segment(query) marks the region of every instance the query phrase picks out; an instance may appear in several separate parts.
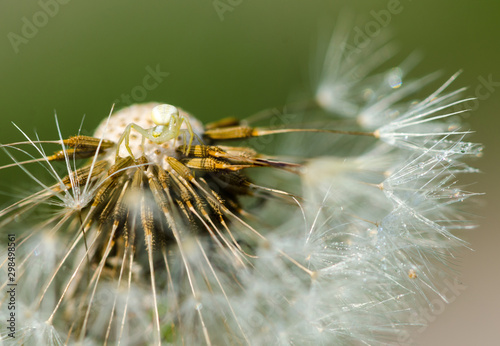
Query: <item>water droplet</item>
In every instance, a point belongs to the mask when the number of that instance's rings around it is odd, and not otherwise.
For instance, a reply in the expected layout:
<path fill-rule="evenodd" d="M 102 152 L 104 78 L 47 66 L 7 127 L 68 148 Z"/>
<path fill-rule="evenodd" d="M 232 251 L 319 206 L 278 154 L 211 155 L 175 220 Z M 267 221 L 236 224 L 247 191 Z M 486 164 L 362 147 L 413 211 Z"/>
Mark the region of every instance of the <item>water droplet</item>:
<path fill-rule="evenodd" d="M 403 73 L 401 69 L 397 67 L 398 68 L 393 68 L 387 77 L 387 81 L 390 87 L 394 89 L 401 87 L 402 83 L 402 79 Z"/>
<path fill-rule="evenodd" d="M 462 144 L 460 148 L 460 152 L 463 154 L 467 153 L 470 149 L 471 148 L 471 144 L 469 143 L 466 143 Z"/>

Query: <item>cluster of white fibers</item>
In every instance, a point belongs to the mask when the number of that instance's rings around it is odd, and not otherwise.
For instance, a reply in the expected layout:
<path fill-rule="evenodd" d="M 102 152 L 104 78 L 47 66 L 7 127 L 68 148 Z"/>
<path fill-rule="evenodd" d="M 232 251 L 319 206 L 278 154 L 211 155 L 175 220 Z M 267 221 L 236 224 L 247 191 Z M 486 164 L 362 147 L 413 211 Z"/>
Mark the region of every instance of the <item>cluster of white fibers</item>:
<path fill-rule="evenodd" d="M 371 69 L 380 66 L 378 59 L 387 57 L 388 47 L 366 48 L 362 55 L 346 56 L 344 46 L 349 37 L 334 37 L 328 51 L 331 60 L 326 60 L 316 92 L 317 102 L 335 119 L 352 119 L 358 124 L 357 130 L 373 131 L 377 140 L 343 139 L 303 135 L 281 140 L 281 149 L 289 153 L 306 156 L 324 155 L 309 160 L 301 176 L 304 216 L 299 212 L 268 236 L 270 244 L 260 248 L 258 264 L 245 283 L 245 298 L 236 309 L 261 332 L 251 334 L 255 344 L 366 344 L 375 345 L 412 343 L 411 333 L 429 322 L 419 313 L 434 310 L 436 300 L 448 302 L 451 287 L 459 282 L 456 254 L 467 244 L 454 235 L 454 231 L 475 227 L 467 218 L 465 199 L 478 194 L 462 190 L 457 180 L 457 174 L 479 172 L 462 161 L 471 157 L 481 157 L 482 145 L 463 141 L 468 132 L 461 129 L 458 115 L 466 111 L 463 104 L 470 100 L 459 98 L 465 88 L 450 92 L 446 91 L 458 72 L 422 101 L 410 98 L 436 77 L 432 75 L 416 80 L 405 80 L 411 59 L 382 73 L 370 74 Z M 307 269 L 308 273 L 284 258 L 283 251 Z M 372 66 L 367 65 L 364 59 L 372 55 Z"/>
<path fill-rule="evenodd" d="M 286 121 L 270 144 L 263 138 L 277 127 L 250 128 L 253 137 L 238 147 L 220 146 L 215 153 L 227 161 L 202 154 L 203 160 L 191 156 L 180 135 L 161 147 L 147 139 L 147 151 L 139 146 L 143 138 L 131 129 L 131 150 L 115 150 L 130 115 L 146 129 L 154 124 L 144 118 L 156 104 L 134 105 L 109 118 L 113 130 L 107 131 L 107 119 L 95 134 L 99 141 L 87 145 L 94 150 L 85 169 L 77 170 L 75 155 L 71 156 L 59 130 L 60 143 L 69 178 L 60 178 L 39 142 L 29 140 L 42 159 L 11 144 L 6 146 L 28 154 L 32 161 L 16 163 L 42 190 L 0 211 L 0 225 L 12 227 L 26 210 L 41 218 L 41 225 L 19 235 L 19 320 L 18 339 L 26 345 L 76 343 L 87 344 L 118 343 L 122 345 L 164 344 L 259 345 L 378 345 L 411 343 L 411 329 L 427 323 L 418 312 L 432 310 L 436 299 L 447 302 L 447 286 L 458 281 L 454 261 L 457 250 L 466 245 L 453 231 L 473 226 L 459 209 L 475 193 L 463 191 L 457 181 L 457 174 L 478 172 L 462 161 L 466 158 L 480 156 L 482 146 L 462 140 L 469 132 L 460 128 L 460 115 L 464 110 L 461 90 L 447 91 L 456 74 L 428 97 L 415 101 L 414 94 L 437 77 L 433 75 L 414 80 L 406 79 L 415 59 L 411 58 L 385 72 L 377 72 L 394 50 L 383 40 L 362 49 L 345 51 L 350 36 L 335 32 L 318 75 L 314 101 L 317 106 L 278 116 Z M 194 126 L 195 145 L 214 139 L 218 133 L 181 110 L 180 119 Z M 25 165 L 35 162 L 45 168 L 56 182 L 44 184 Z M 224 171 L 245 171 L 244 167 L 265 167 L 263 172 L 249 173 L 251 179 Z M 0 304 L 2 321 L 6 319 L 5 299 Z M 3 328 L 1 342 L 13 343 Z M 55 205 L 55 209 L 37 211 L 45 204 Z M 221 167 L 207 169 L 205 160 Z M 125 156 L 133 150 L 136 160 Z M 251 119 L 236 124 L 252 125 Z M 220 125 L 223 134 L 228 125 Z"/>

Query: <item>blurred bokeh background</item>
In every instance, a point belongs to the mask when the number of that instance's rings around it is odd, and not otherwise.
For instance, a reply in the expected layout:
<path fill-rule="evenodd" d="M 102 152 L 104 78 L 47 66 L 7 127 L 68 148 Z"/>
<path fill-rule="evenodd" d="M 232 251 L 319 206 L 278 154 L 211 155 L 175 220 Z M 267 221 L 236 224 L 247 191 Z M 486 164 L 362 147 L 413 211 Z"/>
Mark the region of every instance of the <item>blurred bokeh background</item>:
<path fill-rule="evenodd" d="M 487 193 L 473 211 L 481 227 L 462 234 L 475 251 L 463 251 L 458 261 L 462 264 L 464 289 L 440 314 L 431 316 L 433 322 L 414 339 L 418 345 L 498 345 L 500 341 L 500 215 L 498 207 L 500 163 L 499 149 L 500 111 L 500 2 L 492 0 L 475 1 L 461 0 L 398 0 L 343 1 L 321 0 L 240 0 L 170 1 L 66 0 L 16 1 L 0 0 L 0 142 L 6 143 L 23 139 L 11 120 L 32 135 L 36 129 L 41 138 L 58 138 L 53 115 L 56 110 L 64 135 L 75 135 L 84 114 L 83 134 L 89 134 L 108 113 L 114 101 L 119 108 L 135 102 L 158 101 L 179 105 L 204 121 L 230 115 L 244 117 L 264 108 L 284 105 L 296 91 L 311 90 L 309 74 L 311 61 L 319 41 L 346 9 L 357 16 L 360 24 L 376 20 L 377 13 L 397 4 L 400 13 L 391 15 L 385 26 L 393 35 L 400 48 L 395 64 L 415 51 L 422 51 L 424 58 L 411 75 L 417 77 L 438 70 L 443 72 L 442 81 L 460 69 L 464 70 L 454 87 L 469 86 L 468 95 L 478 98 L 472 114 L 466 116 L 465 122 L 476 132 L 471 140 L 485 143 L 485 157 L 474 163 L 484 173 L 474 176 L 469 190 Z M 27 181 L 18 169 L 0 171 L 0 201 L 4 204 L 13 188 L 22 190 Z M 2 152 L 0 165 L 10 161 Z M 430 93 L 437 83 L 425 91 Z"/>

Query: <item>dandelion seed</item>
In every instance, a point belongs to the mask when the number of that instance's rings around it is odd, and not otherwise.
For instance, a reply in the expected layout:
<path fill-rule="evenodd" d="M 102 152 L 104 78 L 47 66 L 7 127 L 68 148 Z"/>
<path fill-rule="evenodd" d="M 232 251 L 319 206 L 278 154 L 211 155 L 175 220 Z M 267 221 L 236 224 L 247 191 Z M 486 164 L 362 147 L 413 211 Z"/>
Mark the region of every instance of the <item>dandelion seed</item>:
<path fill-rule="evenodd" d="M 452 231 L 471 226 L 454 206 L 477 194 L 461 190 L 456 180 L 456 174 L 477 172 L 461 160 L 481 154 L 481 145 L 462 141 L 468 133 L 448 120 L 461 114 L 450 109 L 464 102 L 459 96 L 463 89 L 446 92 L 456 75 L 426 99 L 410 103 L 406 99 L 436 76 L 407 80 L 413 58 L 381 75 L 371 76 L 374 66 L 363 65 L 365 52 L 346 61 L 339 48 L 347 39 L 336 35 L 330 46 L 315 97 L 317 105 L 331 114 L 320 116 L 321 110 L 301 109 L 314 120 L 303 121 L 300 113 L 289 114 L 284 126 L 252 125 L 272 121 L 273 112 L 264 112 L 245 120 L 229 118 L 205 125 L 184 110 L 154 103 L 135 105 L 110 114 L 91 137 L 79 135 L 65 139 L 58 124 L 59 140 L 47 141 L 32 139 L 20 130 L 27 141 L 2 146 L 15 163 L 3 167 L 18 166 L 41 190 L 0 210 L 0 225 L 12 227 L 28 213 L 37 213 L 42 221 L 28 229 L 18 229 L 18 286 L 22 291 L 23 324 L 17 333 L 26 344 L 167 344 L 382 344 L 395 341 L 403 329 L 416 325 L 412 316 L 437 296 L 446 301 L 444 281 L 454 276 L 452 265 L 455 248 L 466 245 Z M 55 181 L 46 184 L 29 165 L 42 166 Z M 264 138 L 273 138 L 275 152 L 263 154 L 259 148 Z M 390 49 L 375 43 L 379 66 Z M 151 117 L 159 108 L 173 110 L 169 117 Z M 67 175 L 60 177 L 55 166 L 61 160 Z M 46 146 L 61 146 L 52 154 L 46 154 Z M 0 302 L 2 317 L 6 314 L 5 299 Z M 39 157 L 28 153 L 31 145 Z M 26 160 L 16 159 L 25 153 Z"/>

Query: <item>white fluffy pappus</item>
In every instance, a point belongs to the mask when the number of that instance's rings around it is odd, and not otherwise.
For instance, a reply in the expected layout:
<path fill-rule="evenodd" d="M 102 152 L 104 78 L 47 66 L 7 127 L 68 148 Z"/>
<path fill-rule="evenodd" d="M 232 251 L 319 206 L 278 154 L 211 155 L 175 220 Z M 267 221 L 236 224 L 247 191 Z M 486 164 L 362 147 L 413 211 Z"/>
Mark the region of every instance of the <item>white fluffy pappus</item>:
<path fill-rule="evenodd" d="M 467 245 L 454 234 L 454 230 L 472 227 L 458 206 L 477 193 L 463 191 L 456 179 L 460 173 L 476 173 L 462 159 L 481 156 L 481 145 L 463 141 L 469 132 L 460 128 L 461 90 L 446 92 L 455 75 L 424 100 L 411 99 L 414 93 L 435 79 L 434 75 L 412 80 L 406 79 L 415 60 L 411 58 L 384 73 L 372 74 L 393 53 L 384 40 L 346 56 L 345 45 L 349 38 L 337 30 L 330 44 L 315 87 L 316 108 L 294 109 L 284 118 L 271 112 L 257 119 L 227 119 L 204 126 L 182 110 L 185 120 L 196 125 L 196 140 L 190 149 L 180 137 L 159 146 L 131 131 L 133 158 L 115 146 L 127 125 L 122 119 L 130 113 L 142 120 L 157 104 L 135 105 L 110 115 L 93 137 L 74 137 L 50 142 L 27 139 L 41 158 L 29 154 L 16 143 L 2 146 L 28 154 L 28 160 L 3 167 L 18 166 L 42 189 L 0 211 L 0 225 L 14 227 L 26 212 L 36 213 L 42 205 L 51 204 L 55 209 L 39 211 L 40 223 L 17 227 L 19 303 L 23 324 L 16 333 L 27 345 L 72 343 L 97 344 L 322 345 L 409 343 L 407 330 L 426 322 L 414 317 L 423 309 L 431 309 L 435 298 L 447 301 L 445 286 L 458 277 L 453 263 L 458 249 Z M 46 168 L 55 181 L 45 184 L 26 166 L 32 162 Z M 60 177 L 52 165 L 64 160 L 68 177 Z M 42 145 L 59 144 L 62 150 L 53 155 L 47 155 Z M 42 259 L 42 271 L 31 265 L 35 259 Z M 12 342 L 2 329 L 2 342 Z M 5 297 L 0 303 L 0 311 L 5 314 Z M 276 126 L 276 116 L 283 126 Z M 81 166 L 76 161 L 87 159 Z"/>

